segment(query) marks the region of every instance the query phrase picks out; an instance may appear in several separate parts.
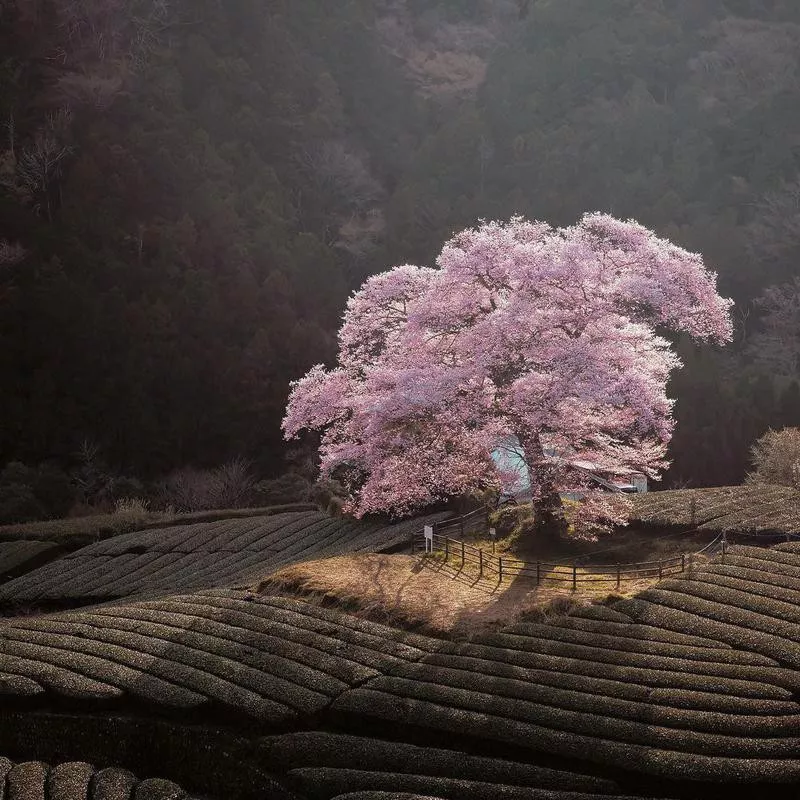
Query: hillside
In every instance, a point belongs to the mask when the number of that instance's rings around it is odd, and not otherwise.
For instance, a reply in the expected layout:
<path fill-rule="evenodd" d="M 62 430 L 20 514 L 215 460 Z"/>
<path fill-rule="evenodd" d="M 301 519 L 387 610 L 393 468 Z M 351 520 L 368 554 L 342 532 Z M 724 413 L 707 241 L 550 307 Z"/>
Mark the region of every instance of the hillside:
<path fill-rule="evenodd" d="M 332 356 L 344 302 L 365 277 L 402 263 L 430 264 L 444 239 L 481 218 L 502 219 L 517 213 L 563 225 L 594 209 L 635 218 L 684 247 L 701 252 L 737 305 L 737 344 L 726 354 L 679 343 L 685 369 L 672 383 L 678 421 L 670 479 L 700 485 L 735 483 L 743 478 L 749 446 L 767 427 L 800 424 L 800 391 L 795 361 L 796 327 L 773 335 L 781 310 L 753 303 L 769 287 L 781 287 L 791 306 L 798 243 L 796 146 L 800 14 L 794 2 L 595 0 L 391 0 L 242 2 L 114 0 L 104 3 L 28 0 L 3 4 L 0 14 L 0 344 L 0 466 L 12 461 L 74 466 L 76 450 L 88 439 L 123 473 L 149 479 L 188 465 L 213 466 L 239 455 L 254 459 L 265 475 L 281 471 L 285 451 L 279 429 L 290 381 Z"/>
<path fill-rule="evenodd" d="M 141 777 L 166 779 L 206 798 L 309 798 L 408 796 L 467 798 L 713 797 L 729 798 L 741 789 L 789 798 L 800 778 L 800 704 L 800 545 L 783 543 L 769 549 L 739 546 L 682 576 L 664 580 L 629 598 L 609 596 L 604 604 L 573 604 L 569 614 L 522 620 L 460 640 L 423 635 L 348 614 L 342 609 L 275 594 L 267 581 L 260 591 L 234 587 L 239 579 L 224 578 L 226 556 L 263 558 L 274 542 L 303 530 L 293 554 L 327 552 L 332 545 L 325 524 L 308 511 L 271 518 L 226 521 L 121 535 L 99 543 L 107 554 L 77 551 L 86 586 L 101 586 L 105 602 L 94 606 L 99 590 L 82 595 L 63 561 L 51 561 L 49 581 L 34 572 L 1 588 L 41 587 L 28 597 L 27 614 L 0 619 L 0 750 L 34 786 L 46 783 L 49 763 L 78 762 L 126 769 Z M 188 559 L 183 573 L 153 573 L 159 580 L 125 583 L 108 565 L 129 550 L 146 549 L 153 564 L 170 552 Z M 371 546 L 388 532 L 367 528 L 349 533 L 342 526 L 337 547 Z M 76 607 L 43 614 L 35 605 L 55 596 L 46 587 L 58 587 L 58 566 L 65 576 L 62 602 Z M 170 784 L 160 794 L 143 789 L 134 798 L 183 796 Z M 93 570 L 106 581 L 98 584 L 84 558 L 106 559 Z M 91 767 L 63 767 L 80 783 Z"/>

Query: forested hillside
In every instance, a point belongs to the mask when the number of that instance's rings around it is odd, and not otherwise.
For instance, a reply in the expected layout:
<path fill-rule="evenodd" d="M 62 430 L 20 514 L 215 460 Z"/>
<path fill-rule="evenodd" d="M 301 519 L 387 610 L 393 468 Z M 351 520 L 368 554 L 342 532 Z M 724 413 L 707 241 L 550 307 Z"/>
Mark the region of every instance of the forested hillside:
<path fill-rule="evenodd" d="M 800 422 L 800 3 L 783 0 L 225 0 L 0 0 L 0 461 L 69 463 L 82 441 L 94 441 L 117 468 L 149 479 L 185 464 L 213 465 L 237 455 L 249 457 L 265 472 L 279 472 L 285 450 L 278 431 L 291 380 L 332 356 L 344 301 L 366 276 L 403 262 L 429 263 L 449 234 L 480 219 L 522 214 L 562 225 L 589 209 L 636 219 L 687 248 L 700 251 L 720 277 L 720 292 L 736 299 L 737 341 L 723 352 L 679 343 L 685 368 L 672 383 L 678 422 L 669 482 L 703 485 L 739 482 L 746 468 L 748 447 L 768 427 Z"/>

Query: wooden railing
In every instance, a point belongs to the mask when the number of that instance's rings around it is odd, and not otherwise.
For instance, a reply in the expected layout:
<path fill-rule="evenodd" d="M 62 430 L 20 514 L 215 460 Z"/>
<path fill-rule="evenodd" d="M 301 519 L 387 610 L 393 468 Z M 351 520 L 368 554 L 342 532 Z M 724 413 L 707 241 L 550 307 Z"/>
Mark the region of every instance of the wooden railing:
<path fill-rule="evenodd" d="M 566 564 L 542 561 L 530 562 L 496 555 L 493 542 L 491 552 L 467 543 L 463 539 L 464 533 L 472 527 L 473 521 L 483 519 L 485 523 L 482 533 L 488 533 L 488 509 L 479 509 L 471 514 L 433 524 L 431 536 L 426 536 L 425 531 L 415 531 L 410 538 L 411 553 L 423 552 L 443 554 L 445 562 L 459 563 L 462 568 L 468 565 L 477 568 L 480 578 L 489 573 L 496 575 L 500 583 L 507 577 L 525 577 L 534 579 L 537 585 L 549 582 L 570 584 L 575 592 L 579 583 L 604 582 L 615 582 L 617 589 L 625 581 L 649 578 L 662 578 L 681 573 L 692 567 L 692 553 L 684 553 L 661 560 L 612 564 Z M 458 531 L 460 538 L 449 535 Z"/>

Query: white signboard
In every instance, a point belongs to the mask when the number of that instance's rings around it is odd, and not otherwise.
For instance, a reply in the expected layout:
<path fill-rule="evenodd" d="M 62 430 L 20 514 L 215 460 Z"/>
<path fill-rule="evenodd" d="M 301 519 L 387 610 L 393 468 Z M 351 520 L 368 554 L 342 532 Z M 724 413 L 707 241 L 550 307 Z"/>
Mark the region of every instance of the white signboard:
<path fill-rule="evenodd" d="M 424 526 L 425 548 L 425 552 L 433 552 L 433 527 L 428 525 Z"/>

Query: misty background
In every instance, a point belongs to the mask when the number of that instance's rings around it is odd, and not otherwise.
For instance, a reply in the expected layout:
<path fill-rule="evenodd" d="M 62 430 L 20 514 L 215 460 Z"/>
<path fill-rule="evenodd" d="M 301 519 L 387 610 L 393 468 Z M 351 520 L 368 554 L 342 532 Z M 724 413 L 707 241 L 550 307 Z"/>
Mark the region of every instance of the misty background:
<path fill-rule="evenodd" d="M 753 442 L 766 430 L 800 423 L 800 4 L 793 0 L 190 0 L 1 0 L 0 5 L 0 471 L 0 517 L 11 484 L 46 479 L 57 484 L 59 471 L 90 483 L 89 466 L 148 482 L 189 467 L 208 468 L 245 458 L 257 476 L 276 477 L 308 452 L 288 463 L 279 428 L 290 384 L 316 362 L 331 363 L 344 302 L 367 276 L 402 263 L 431 264 L 446 238 L 480 219 L 506 218 L 514 214 L 570 225 L 587 209 L 633 218 L 703 257 L 719 275 L 720 292 L 735 299 L 736 343 L 723 350 L 677 342 L 685 367 L 670 383 L 678 420 L 666 486 L 710 486 L 742 482 Z"/>

